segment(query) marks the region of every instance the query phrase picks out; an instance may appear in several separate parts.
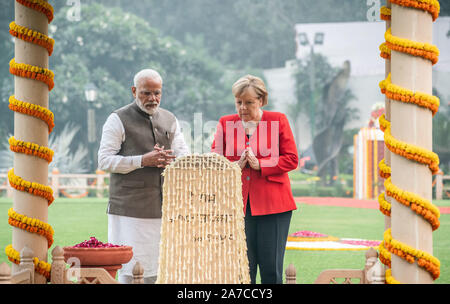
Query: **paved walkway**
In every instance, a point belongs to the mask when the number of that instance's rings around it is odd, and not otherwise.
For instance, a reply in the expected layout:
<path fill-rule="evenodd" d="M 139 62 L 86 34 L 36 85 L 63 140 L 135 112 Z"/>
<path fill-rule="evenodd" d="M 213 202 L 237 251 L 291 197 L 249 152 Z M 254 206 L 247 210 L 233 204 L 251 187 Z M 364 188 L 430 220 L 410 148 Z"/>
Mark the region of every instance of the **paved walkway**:
<path fill-rule="evenodd" d="M 303 203 L 311 205 L 333 206 L 348 207 L 356 208 L 379 209 L 379 205 L 378 201 L 374 200 L 362 200 L 350 198 L 321 197 L 294 197 L 295 201 L 298 203 Z M 438 207 L 442 215 L 443 214 L 450 214 L 450 207 Z"/>

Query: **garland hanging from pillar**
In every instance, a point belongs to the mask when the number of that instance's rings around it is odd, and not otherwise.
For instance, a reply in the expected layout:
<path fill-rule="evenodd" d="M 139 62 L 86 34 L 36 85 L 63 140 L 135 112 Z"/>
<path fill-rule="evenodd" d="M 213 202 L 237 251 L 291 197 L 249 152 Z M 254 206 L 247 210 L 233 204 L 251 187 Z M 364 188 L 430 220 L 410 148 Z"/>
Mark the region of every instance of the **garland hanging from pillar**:
<path fill-rule="evenodd" d="M 391 254 L 395 254 L 410 263 L 417 262 L 419 266 L 428 271 L 435 281 L 440 275 L 440 263 L 438 259 L 426 252 L 416 249 L 393 238 L 389 228 L 384 234 L 384 239 L 379 248 L 379 256 L 382 263 L 391 268 Z M 430 223 L 433 231 L 439 227 L 440 210 L 429 201 L 416 194 L 400 189 L 391 182 L 391 169 L 383 160 L 379 163 L 380 176 L 385 179 L 386 194 L 402 204 L 411 208 L 416 214 L 420 215 Z M 400 141 L 392 136 L 390 129 L 390 123 L 383 115 L 380 119 L 380 127 L 384 133 L 384 138 L 386 146 L 391 152 L 411 160 L 428 166 L 431 172 L 435 175 L 439 170 L 439 159 L 437 154 L 422 148 Z M 429 60 L 433 65 L 437 63 L 439 55 L 438 47 L 430 44 L 417 42 L 402 38 L 393 36 L 389 27 L 385 35 L 386 42 L 380 46 L 381 57 L 390 60 L 392 50 L 423 58 Z M 435 115 L 439 107 L 439 98 L 425 93 L 411 91 L 391 83 L 391 74 L 380 83 L 381 92 L 389 99 L 401 102 L 414 104 L 429 110 Z M 387 0 L 392 3 L 401 6 L 423 10 L 431 14 L 434 22 L 438 17 L 440 9 L 439 1 L 435 0 Z M 391 205 L 386 199 L 384 192 L 379 197 L 380 211 L 388 217 L 391 213 Z M 391 20 L 391 9 L 382 6 L 380 14 L 382 19 L 386 21 Z M 391 284 L 397 284 L 401 283 L 392 276 L 392 272 L 389 268 L 386 272 L 386 283 Z"/>
<path fill-rule="evenodd" d="M 48 243 L 48 249 L 53 243 L 53 237 L 54 233 L 53 229 L 49 224 L 16 212 L 11 208 L 8 212 L 8 223 L 12 226 L 45 237 Z M 23 77 L 46 83 L 50 92 L 54 88 L 54 74 L 51 70 L 40 67 L 22 63 L 17 63 L 14 57 L 10 62 L 10 73 L 18 77 Z M 54 116 L 51 111 L 38 105 L 18 100 L 12 95 L 9 100 L 9 108 L 13 111 L 34 117 L 46 123 L 48 128 L 50 134 L 54 126 Z M 23 191 L 43 198 L 47 200 L 49 205 L 54 201 L 53 192 L 51 187 L 26 180 L 14 174 L 14 169 L 11 169 L 8 173 L 9 184 L 18 191 Z M 10 25 L 10 34 L 15 38 L 46 48 L 50 57 L 53 51 L 54 40 L 46 35 L 12 22 Z M 39 145 L 35 143 L 22 141 L 11 137 L 9 141 L 11 151 L 18 153 L 22 153 L 34 157 L 40 158 L 50 163 L 54 153 L 51 149 Z M 15 0 L 20 4 L 34 10 L 45 14 L 49 23 L 53 20 L 53 8 L 48 2 L 41 0 Z M 36 256 L 34 259 L 35 271 L 50 280 L 51 265 L 44 261 L 40 261 Z M 20 264 L 20 253 L 14 249 L 12 245 L 8 245 L 5 249 L 5 253 L 10 261 L 16 264 Z"/>

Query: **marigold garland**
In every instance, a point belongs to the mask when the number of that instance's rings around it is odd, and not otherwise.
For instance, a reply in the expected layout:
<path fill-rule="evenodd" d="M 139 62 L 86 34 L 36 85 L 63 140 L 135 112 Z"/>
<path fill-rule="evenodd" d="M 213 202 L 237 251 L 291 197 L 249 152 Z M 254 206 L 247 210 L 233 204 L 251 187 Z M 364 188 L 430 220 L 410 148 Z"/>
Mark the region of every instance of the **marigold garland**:
<path fill-rule="evenodd" d="M 16 63 L 14 57 L 10 62 L 10 67 L 14 68 L 18 70 L 21 70 L 35 74 L 40 74 L 49 78 L 53 78 L 54 74 L 51 70 L 31 65 L 23 63 Z"/>
<path fill-rule="evenodd" d="M 393 238 L 391 232 L 391 227 L 385 231 L 384 236 L 384 245 L 387 250 L 392 253 L 400 257 L 408 262 L 412 264 L 417 260 L 418 265 L 423 268 L 427 270 L 432 276 L 435 281 L 440 275 L 440 261 L 429 253 L 414 248 Z"/>
<path fill-rule="evenodd" d="M 391 252 L 413 264 L 417 258 L 418 265 L 430 272 L 434 280 L 438 278 L 440 273 L 440 263 L 438 259 L 429 254 L 397 241 L 392 238 L 391 229 L 385 231 L 383 242 L 379 246 L 379 257 L 381 262 L 391 268 Z M 413 193 L 402 190 L 391 183 L 391 168 L 385 164 L 384 159 L 379 164 L 380 176 L 385 179 L 386 194 L 395 198 L 398 202 L 410 207 L 414 211 L 428 220 L 433 230 L 439 228 L 439 210 L 430 202 Z M 398 141 L 390 134 L 390 123 L 383 115 L 380 119 L 380 128 L 385 134 L 385 143 L 389 150 L 402 156 L 428 165 L 433 174 L 438 172 L 439 159 L 436 154 L 430 151 Z M 393 36 L 389 28 L 385 34 L 386 42 L 380 45 L 381 57 L 387 59 L 391 59 L 391 50 L 406 53 L 415 56 L 419 56 L 429 60 L 434 64 L 438 62 L 439 50 L 436 46 L 430 44 L 417 42 Z M 439 107 L 439 99 L 432 95 L 411 91 L 391 83 L 391 73 L 387 78 L 380 83 L 381 92 L 389 99 L 407 103 L 413 103 L 421 107 L 427 108 L 435 115 Z M 414 8 L 429 12 L 435 22 L 439 14 L 440 8 L 439 0 L 387 0 L 394 4 L 406 7 Z M 380 211 L 389 216 L 391 205 L 385 198 L 385 194 L 383 193 L 379 197 Z M 392 10 L 383 6 L 380 11 L 381 20 L 391 21 Z M 392 275 L 392 269 L 387 269 L 386 274 L 386 284 L 401 284 Z"/>
<path fill-rule="evenodd" d="M 389 49 L 419 57 L 422 57 L 431 61 L 433 65 L 437 63 L 440 53 L 438 48 L 434 45 L 427 43 L 416 42 L 405 38 L 395 37 L 397 36 L 392 35 L 392 31 L 390 27 L 385 33 L 386 45 Z"/>
<path fill-rule="evenodd" d="M 51 264 L 48 263 L 44 261 L 41 261 L 36 257 L 32 259 L 35 266 L 35 271 L 47 278 L 47 280 L 50 280 Z M 11 246 L 13 245 L 9 245 L 5 248 L 5 252 L 9 260 L 10 261 L 16 264 L 20 264 L 20 253 Z"/>
<path fill-rule="evenodd" d="M 435 96 L 420 92 L 416 91 L 416 92 L 406 89 L 391 83 L 391 74 L 389 74 L 387 78 L 379 83 L 382 94 L 385 94 L 388 99 L 394 100 L 406 103 L 412 103 L 430 110 L 434 116 L 437 112 L 439 108 L 440 102 L 439 98 Z"/>
<path fill-rule="evenodd" d="M 11 207 L 8 212 L 9 219 L 8 221 L 10 225 L 27 231 L 32 233 L 36 233 L 43 236 L 47 239 L 48 243 L 48 248 L 52 247 L 53 242 L 53 238 L 54 232 L 53 228 L 47 223 L 41 221 L 37 219 L 28 217 L 24 215 L 17 213 Z"/>
<path fill-rule="evenodd" d="M 401 284 L 401 282 L 395 279 L 392 275 L 392 271 L 391 269 L 387 269 L 386 272 L 386 283 L 389 284 Z"/>
<path fill-rule="evenodd" d="M 19 153 L 23 153 L 29 155 L 33 155 L 45 160 L 50 163 L 54 154 L 54 151 L 46 147 L 40 146 L 34 143 L 17 140 L 12 136 L 9 140 L 10 148 L 13 152 Z"/>
<path fill-rule="evenodd" d="M 19 39 L 35 44 L 47 49 L 49 56 L 52 54 L 54 45 L 54 40 L 46 35 L 23 26 L 17 25 L 14 21 L 10 23 L 10 28 L 9 33 L 13 36 Z"/>
<path fill-rule="evenodd" d="M 48 202 L 49 207 L 54 200 L 52 188 L 38 183 L 32 182 L 27 181 L 18 176 L 14 175 L 14 169 L 11 169 L 8 173 L 8 178 L 11 186 L 15 189 L 19 191 L 27 192 L 31 194 L 45 198 Z"/>
<path fill-rule="evenodd" d="M 37 118 L 43 121 L 48 125 L 49 133 L 51 133 L 55 125 L 54 122 L 54 113 L 49 110 L 45 108 L 38 105 L 25 102 L 17 100 L 13 94 L 9 99 L 9 108 L 13 111 L 23 114 L 32 116 Z"/>
<path fill-rule="evenodd" d="M 380 18 L 385 21 L 390 21 L 391 19 L 391 9 L 385 6 L 382 6 L 380 9 Z"/>
<path fill-rule="evenodd" d="M 387 178 L 384 183 L 386 190 L 386 194 L 391 197 L 395 199 L 400 203 L 411 208 L 415 212 L 419 215 L 423 216 L 430 224 L 434 232 L 439 226 L 440 224 L 439 220 L 440 214 L 440 210 L 429 201 L 425 199 L 414 193 L 403 190 L 394 185 L 391 181 L 391 178 Z"/>
<path fill-rule="evenodd" d="M 440 11 L 440 5 L 438 0 L 388 0 L 392 3 L 401 6 L 406 7 L 413 8 L 425 11 L 431 14 L 433 21 L 434 21 L 438 18 Z"/>
<path fill-rule="evenodd" d="M 47 16 L 48 22 L 49 23 L 51 23 L 54 17 L 54 9 L 51 4 L 43 0 L 15 0 L 22 5 L 42 13 Z"/>
<path fill-rule="evenodd" d="M 428 165 L 429 169 L 435 174 L 439 171 L 439 158 L 437 154 L 433 152 L 423 148 L 397 140 L 391 134 L 390 126 L 390 122 L 386 120 L 384 114 L 379 118 L 380 126 L 384 133 L 384 138 L 386 147 L 392 152 L 408 159 L 413 160 L 422 164 Z"/>
<path fill-rule="evenodd" d="M 385 179 L 391 176 L 391 169 L 390 167 L 386 165 L 384 157 L 379 163 L 379 173 L 380 177 L 384 178 Z"/>
<path fill-rule="evenodd" d="M 50 225 L 39 220 L 15 212 L 12 207 L 8 212 L 9 217 L 8 221 L 11 226 L 19 228 L 29 232 L 38 234 L 46 238 L 48 243 L 48 249 L 53 243 L 53 237 L 54 233 L 53 229 Z M 10 62 L 10 73 L 19 77 L 24 77 L 46 83 L 50 92 L 54 87 L 54 74 L 51 70 L 23 63 L 16 63 L 14 57 Z M 54 127 L 54 116 L 51 111 L 38 105 L 17 100 L 14 95 L 9 98 L 9 108 L 14 111 L 23 114 L 35 117 L 45 122 L 48 126 L 49 134 Z M 14 22 L 10 22 L 10 35 L 25 41 L 46 48 L 50 57 L 52 53 L 55 41 L 46 35 L 25 27 L 18 25 Z M 8 179 L 12 187 L 17 190 L 27 192 L 31 194 L 45 198 L 49 205 L 54 201 L 53 190 L 48 186 L 33 182 L 26 181 L 14 174 L 14 168 L 8 172 Z M 26 142 L 17 140 L 13 137 L 9 138 L 10 149 L 17 153 L 22 153 L 35 156 L 51 162 L 54 152 L 49 148 L 40 146 L 34 143 Z M 49 24 L 53 19 L 54 9 L 47 1 L 41 0 L 16 0 L 16 2 L 29 8 L 42 13 L 47 17 Z M 35 271 L 50 280 L 51 264 L 34 257 Z M 5 250 L 7 256 L 10 261 L 20 265 L 20 254 L 9 244 Z"/>
<path fill-rule="evenodd" d="M 385 240 L 383 240 L 378 247 L 379 251 L 379 258 L 381 262 L 385 265 L 390 268 L 391 266 L 391 254 L 385 247 Z"/>
<path fill-rule="evenodd" d="M 391 9 L 385 6 L 382 6 L 380 9 L 380 18 L 385 21 L 390 21 L 391 19 Z"/>
<path fill-rule="evenodd" d="M 387 201 L 385 197 L 385 193 L 383 191 L 378 197 L 378 201 L 380 206 L 379 209 L 383 214 L 387 216 L 391 216 L 391 204 Z"/>
<path fill-rule="evenodd" d="M 10 62 L 10 73 L 16 76 L 21 77 L 32 79 L 43 82 L 48 85 L 49 91 L 51 91 L 54 87 L 54 74 L 51 70 L 31 65 L 23 63 L 16 63 L 14 57 Z"/>
<path fill-rule="evenodd" d="M 391 58 L 391 49 L 388 47 L 387 47 L 386 43 L 382 43 L 379 48 L 380 52 L 380 56 L 385 59 L 390 60 Z"/>

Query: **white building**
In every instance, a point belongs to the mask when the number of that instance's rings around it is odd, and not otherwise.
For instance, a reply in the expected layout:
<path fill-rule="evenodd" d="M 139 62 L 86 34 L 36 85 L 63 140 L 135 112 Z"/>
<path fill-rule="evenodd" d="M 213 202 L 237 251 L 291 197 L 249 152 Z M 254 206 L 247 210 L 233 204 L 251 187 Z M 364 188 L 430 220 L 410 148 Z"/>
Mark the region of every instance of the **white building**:
<path fill-rule="evenodd" d="M 311 45 L 314 41 L 316 33 L 322 33 L 323 43 L 319 45 L 314 45 L 314 52 L 319 53 L 327 57 L 331 65 L 339 67 L 348 59 L 351 63 L 351 75 L 349 86 L 358 100 L 353 101 L 353 106 L 358 108 L 360 112 L 360 120 L 352 122 L 346 128 L 360 128 L 366 126 L 369 119 L 372 105 L 378 102 L 384 102 L 384 97 L 379 90 L 379 82 L 384 79 L 385 67 L 385 60 L 380 57 L 379 45 L 384 42 L 385 22 L 360 22 L 295 24 L 296 35 L 295 43 L 297 47 L 296 59 L 305 59 L 310 55 Z M 439 17 L 433 25 L 433 42 L 440 50 L 439 62 L 433 68 L 433 84 L 442 96 L 441 106 L 448 106 L 450 99 L 450 36 L 446 36 L 450 29 L 450 17 Z M 286 105 L 295 102 L 295 81 L 293 77 L 296 68 L 295 60 L 287 62 L 285 67 L 277 68 L 264 71 L 275 110 L 287 113 Z M 309 147 L 311 140 L 307 117 L 299 118 L 300 126 L 300 141 L 299 146 L 302 151 Z M 301 41 L 305 42 L 306 36 L 309 44 L 302 46 Z"/>

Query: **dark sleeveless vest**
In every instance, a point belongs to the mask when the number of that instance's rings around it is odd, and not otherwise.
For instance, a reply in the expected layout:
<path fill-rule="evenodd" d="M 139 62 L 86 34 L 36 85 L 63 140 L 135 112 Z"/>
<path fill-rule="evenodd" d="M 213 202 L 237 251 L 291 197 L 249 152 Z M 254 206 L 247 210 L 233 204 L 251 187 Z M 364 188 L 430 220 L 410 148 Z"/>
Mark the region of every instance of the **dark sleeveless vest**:
<path fill-rule="evenodd" d="M 161 174 L 164 169 L 153 167 L 144 167 L 135 170 L 127 174 L 111 173 L 110 178 L 110 193 L 107 213 L 112 214 L 140 218 L 161 218 L 162 212 L 162 193 L 163 177 Z M 164 149 L 170 149 L 173 140 L 176 127 L 176 123 L 175 116 L 169 111 L 159 108 L 156 113 L 151 116 L 139 109 L 135 102 L 114 111 L 119 117 L 125 129 L 125 140 L 122 144 L 118 155 L 129 156 L 143 155 L 153 150 L 154 145 L 158 143 L 160 147 L 164 146 Z"/>

